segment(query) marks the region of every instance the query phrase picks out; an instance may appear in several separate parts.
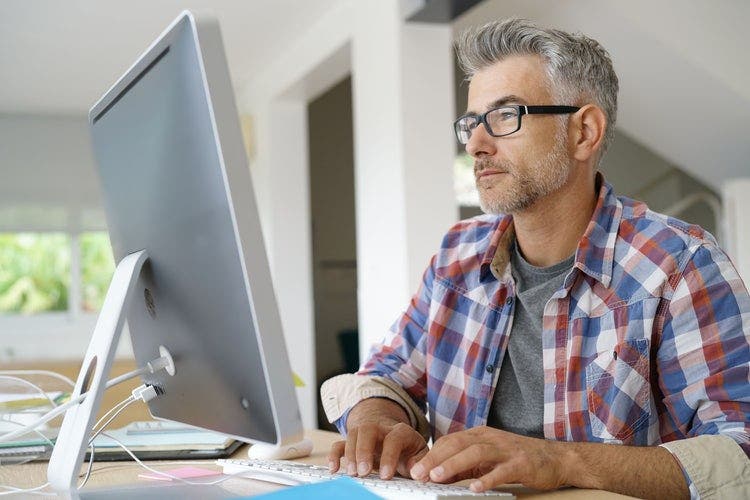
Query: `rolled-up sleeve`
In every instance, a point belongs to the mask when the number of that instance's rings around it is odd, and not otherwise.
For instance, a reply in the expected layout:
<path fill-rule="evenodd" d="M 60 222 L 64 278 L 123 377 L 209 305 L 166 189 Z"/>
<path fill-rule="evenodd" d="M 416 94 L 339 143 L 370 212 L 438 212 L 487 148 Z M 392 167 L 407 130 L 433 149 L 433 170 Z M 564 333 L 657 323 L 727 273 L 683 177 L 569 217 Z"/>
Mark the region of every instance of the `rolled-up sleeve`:
<path fill-rule="evenodd" d="M 424 274 L 418 292 L 413 296 L 407 309 L 393 325 L 383 339 L 372 347 L 369 356 L 355 376 L 351 375 L 343 375 L 325 382 L 321 389 L 322 400 L 329 421 L 336 424 L 338 429 L 345 433 L 347 417 L 350 409 L 361 400 L 371 397 L 385 397 L 398 403 L 405 409 L 413 426 L 428 440 L 430 435 L 429 426 L 425 417 L 426 403 L 426 334 L 434 276 L 433 266 L 435 261 L 434 257 Z"/>

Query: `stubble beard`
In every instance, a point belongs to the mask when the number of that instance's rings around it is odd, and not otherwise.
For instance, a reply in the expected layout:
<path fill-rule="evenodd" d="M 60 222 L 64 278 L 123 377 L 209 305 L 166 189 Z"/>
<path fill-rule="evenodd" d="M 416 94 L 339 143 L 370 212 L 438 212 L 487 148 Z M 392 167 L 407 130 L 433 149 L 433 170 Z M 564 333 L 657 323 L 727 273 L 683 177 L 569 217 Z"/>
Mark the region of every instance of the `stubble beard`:
<path fill-rule="evenodd" d="M 562 133 L 557 135 L 555 142 L 555 146 L 549 153 L 527 168 L 521 170 L 510 162 L 502 163 L 486 158 L 481 158 L 475 161 L 475 172 L 485 169 L 494 169 L 506 172 L 510 179 L 507 187 L 501 193 L 489 188 L 483 188 L 477 183 L 481 208 L 483 212 L 496 215 L 503 214 L 510 214 L 528 209 L 540 199 L 560 189 L 566 182 L 570 173 L 571 165 L 565 149 L 565 137 Z"/>

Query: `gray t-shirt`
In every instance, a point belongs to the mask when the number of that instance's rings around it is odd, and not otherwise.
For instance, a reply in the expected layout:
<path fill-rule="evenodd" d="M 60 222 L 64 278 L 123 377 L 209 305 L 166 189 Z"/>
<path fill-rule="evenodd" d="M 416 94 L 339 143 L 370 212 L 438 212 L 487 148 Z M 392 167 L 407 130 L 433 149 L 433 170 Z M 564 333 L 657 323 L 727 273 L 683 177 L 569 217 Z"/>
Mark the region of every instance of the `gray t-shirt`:
<path fill-rule="evenodd" d="M 544 379 L 542 357 L 542 325 L 544 308 L 548 300 L 561 286 L 574 261 L 574 255 L 561 262 L 545 268 L 535 267 L 525 260 L 514 242 L 510 251 L 511 272 L 516 284 L 516 294 L 515 307 L 508 347 L 503 360 L 488 419 L 487 425 L 523 435 L 543 438 Z"/>

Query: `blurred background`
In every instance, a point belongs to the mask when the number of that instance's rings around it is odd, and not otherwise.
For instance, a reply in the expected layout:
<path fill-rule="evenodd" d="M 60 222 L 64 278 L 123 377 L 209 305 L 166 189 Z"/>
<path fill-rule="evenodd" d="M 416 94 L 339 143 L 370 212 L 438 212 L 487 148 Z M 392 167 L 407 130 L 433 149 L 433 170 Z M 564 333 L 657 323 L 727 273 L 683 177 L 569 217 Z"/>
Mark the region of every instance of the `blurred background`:
<path fill-rule="evenodd" d="M 617 137 L 600 168 L 618 193 L 646 201 L 651 208 L 701 225 L 717 236 L 744 276 L 750 280 L 750 140 L 750 70 L 746 32 L 750 3 L 743 0 L 667 0 L 663 1 L 539 0 L 132 0 L 125 2 L 86 0 L 0 0 L 0 366 L 69 365 L 75 376 L 114 269 L 89 136 L 87 112 L 183 8 L 211 10 L 220 20 L 291 362 L 307 386 L 298 390 L 306 427 L 325 426 L 316 391 L 324 378 L 353 369 L 405 307 L 442 235 L 456 221 L 479 213 L 470 162 L 452 136 L 451 121 L 465 110 L 467 84 L 456 65 L 451 43 L 465 27 L 515 15 L 563 29 L 582 32 L 600 41 L 609 50 L 620 79 Z M 117 354 L 126 361 L 132 352 L 126 334 Z"/>

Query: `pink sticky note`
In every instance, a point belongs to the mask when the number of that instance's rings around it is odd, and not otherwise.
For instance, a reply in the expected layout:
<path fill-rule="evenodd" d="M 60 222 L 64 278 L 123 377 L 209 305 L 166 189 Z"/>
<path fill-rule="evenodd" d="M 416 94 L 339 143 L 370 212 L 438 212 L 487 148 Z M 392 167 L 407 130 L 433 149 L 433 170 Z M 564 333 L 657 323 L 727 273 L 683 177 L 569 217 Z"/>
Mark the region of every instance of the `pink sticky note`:
<path fill-rule="evenodd" d="M 216 475 L 220 475 L 221 471 L 189 466 L 163 471 L 164 473 L 183 479 L 203 477 Z M 145 479 L 165 481 L 172 481 L 172 478 L 152 473 L 141 473 L 138 477 Z"/>

